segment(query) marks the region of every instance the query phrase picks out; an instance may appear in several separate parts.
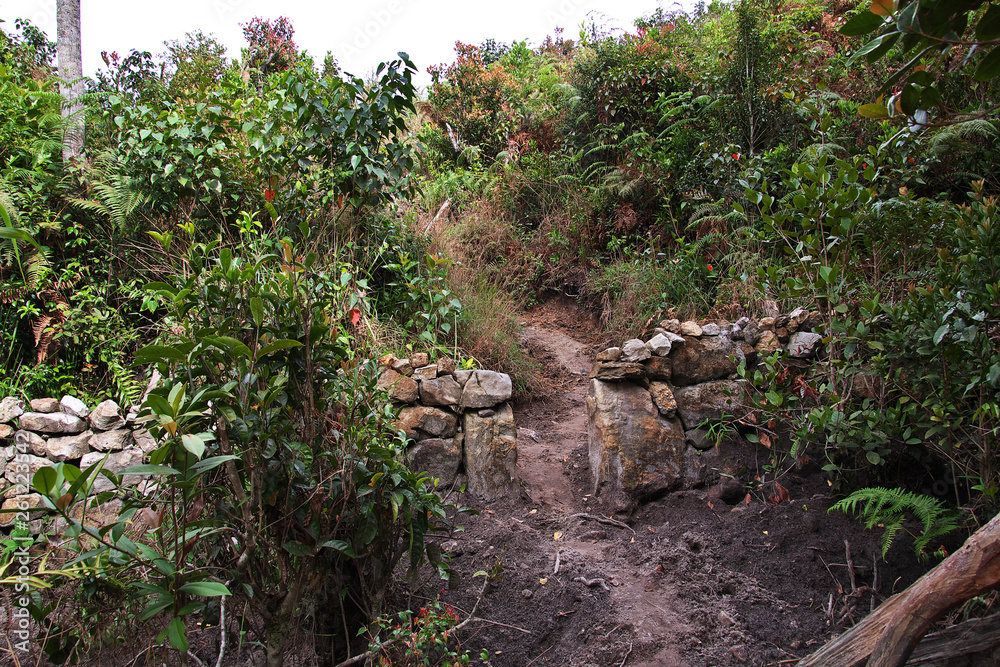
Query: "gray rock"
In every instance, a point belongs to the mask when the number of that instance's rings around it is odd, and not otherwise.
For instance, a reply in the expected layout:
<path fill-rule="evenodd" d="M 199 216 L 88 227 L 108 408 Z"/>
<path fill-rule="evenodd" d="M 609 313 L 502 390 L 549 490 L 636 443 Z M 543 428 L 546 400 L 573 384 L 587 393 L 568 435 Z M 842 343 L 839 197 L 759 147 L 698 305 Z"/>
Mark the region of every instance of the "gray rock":
<path fill-rule="evenodd" d="M 679 334 L 681 330 L 681 322 L 677 319 L 669 319 L 660 322 L 660 327 L 667 331 L 672 333 Z"/>
<path fill-rule="evenodd" d="M 59 401 L 53 398 L 39 398 L 30 400 L 30 407 L 32 412 L 35 412 L 47 414 L 55 413 L 60 411 L 60 406 Z"/>
<path fill-rule="evenodd" d="M 477 411 L 478 415 L 482 418 L 493 417 L 496 413 L 496 411 L 490 408 L 482 409 Z"/>
<path fill-rule="evenodd" d="M 686 340 L 681 336 L 672 332 L 667 332 L 665 335 L 670 341 L 673 347 L 684 344 Z"/>
<path fill-rule="evenodd" d="M 412 375 L 414 369 L 409 359 L 395 359 L 390 362 L 389 368 L 403 376 L 408 376 Z"/>
<path fill-rule="evenodd" d="M 685 475 L 688 487 L 701 487 L 715 484 L 720 478 L 720 470 L 722 466 L 720 453 L 715 449 L 710 449 L 703 451 L 693 448 L 688 448 L 685 453 Z"/>
<path fill-rule="evenodd" d="M 23 485 L 26 487 L 30 487 L 33 475 L 42 467 L 51 466 L 52 462 L 45 458 L 28 454 L 24 454 L 17 456 L 6 464 L 4 477 L 13 485 Z"/>
<path fill-rule="evenodd" d="M 18 423 L 21 429 L 43 433 L 68 434 L 80 433 L 86 430 L 87 422 L 79 417 L 60 412 L 47 413 L 27 412 L 19 416 Z"/>
<path fill-rule="evenodd" d="M 436 364 L 430 364 L 432 365 L 427 365 L 417 368 L 413 372 L 413 378 L 417 380 L 428 380 L 436 378 L 438 374 L 438 368 Z"/>
<path fill-rule="evenodd" d="M 622 353 L 621 348 L 617 347 L 610 347 L 598 353 L 596 357 L 596 361 L 611 362 L 616 362 L 620 360 Z"/>
<path fill-rule="evenodd" d="M 0 509 L 4 510 L 0 515 L 0 527 L 8 528 L 14 526 L 21 512 L 28 512 L 28 517 L 29 521 L 37 519 L 48 513 L 44 510 L 28 511 L 34 508 L 43 508 L 42 497 L 38 494 L 32 493 L 27 495 L 10 498 L 4 501 Z"/>
<path fill-rule="evenodd" d="M 464 388 L 470 378 L 471 378 L 474 371 L 470 370 L 456 370 L 454 374 L 455 379 L 460 386 Z"/>
<path fill-rule="evenodd" d="M 711 449 L 715 446 L 715 442 L 710 438 L 708 429 L 704 428 L 697 428 L 685 432 L 686 442 L 692 447 L 698 450 L 706 450 Z"/>
<path fill-rule="evenodd" d="M 671 382 L 676 386 L 685 386 L 728 377 L 737 371 L 738 364 L 746 358 L 739 345 L 726 336 L 692 338 L 671 355 L 673 364 Z"/>
<path fill-rule="evenodd" d="M 815 355 L 823 338 L 822 334 L 800 331 L 791 335 L 787 348 L 789 356 L 795 358 L 808 358 Z"/>
<path fill-rule="evenodd" d="M 463 389 L 453 377 L 448 374 L 434 379 L 424 380 L 419 383 L 419 394 L 420 400 L 424 405 L 443 406 L 457 406 L 464 396 Z"/>
<path fill-rule="evenodd" d="M 429 437 L 450 438 L 456 434 L 458 421 L 457 417 L 452 413 L 434 407 L 422 406 L 415 406 L 402 409 L 396 422 L 396 427 L 405 432 L 406 436 L 411 439 L 424 439 Z"/>
<path fill-rule="evenodd" d="M 670 386 L 664 382 L 650 382 L 649 391 L 654 404 L 661 415 L 668 419 L 672 419 L 676 416 L 677 408 L 677 404 Z"/>
<path fill-rule="evenodd" d="M 23 400 L 15 397 L 5 397 L 0 402 L 0 423 L 4 423 L 11 422 L 24 412 L 25 404 Z"/>
<path fill-rule="evenodd" d="M 630 363 L 640 362 L 650 358 L 651 354 L 645 343 L 639 339 L 632 339 L 625 342 L 622 347 L 622 354 L 621 361 Z"/>
<path fill-rule="evenodd" d="M 653 355 L 663 357 L 669 355 L 672 347 L 672 342 L 665 334 L 656 334 L 651 340 L 647 342 L 646 346 Z"/>
<path fill-rule="evenodd" d="M 512 395 L 512 381 L 508 374 L 485 370 L 476 370 L 465 384 L 460 404 L 464 408 L 482 408 L 491 407 L 510 399 Z"/>
<path fill-rule="evenodd" d="M 91 412 L 84 402 L 74 396 L 64 395 L 60 401 L 60 411 L 82 418 L 86 418 Z"/>
<path fill-rule="evenodd" d="M 775 333 L 769 330 L 762 330 L 756 343 L 754 348 L 758 353 L 767 354 L 781 349 L 781 345 Z"/>
<path fill-rule="evenodd" d="M 124 429 L 115 429 L 115 430 L 97 433 L 90 438 L 89 445 L 94 450 L 103 452 L 110 451 L 118 451 L 124 449 L 131 437 L 131 431 Z M 142 453 L 146 453 L 144 449 Z"/>
<path fill-rule="evenodd" d="M 411 356 L 411 362 L 414 367 L 415 368 L 427 366 L 429 363 L 429 355 L 426 353 L 419 352 L 421 353 L 413 353 Z"/>
<path fill-rule="evenodd" d="M 747 411 L 742 400 L 742 383 L 730 380 L 719 380 L 675 389 L 674 394 L 678 407 L 678 413 L 686 429 L 695 429 L 706 421 L 718 421 L 727 418 L 742 418 Z"/>
<path fill-rule="evenodd" d="M 697 337 L 703 335 L 703 328 L 694 321 L 685 321 L 680 326 L 679 334 L 683 336 L 692 336 Z"/>
<path fill-rule="evenodd" d="M 101 469 L 111 471 L 117 474 L 129 467 L 143 463 L 143 453 L 138 447 L 132 446 L 118 452 L 103 453 L 99 452 L 90 452 L 81 459 L 80 468 L 84 469 L 108 456 Z M 114 490 L 114 485 L 105 476 L 98 474 L 92 488 L 94 493 L 100 493 Z M 138 485 L 141 479 L 141 475 L 127 475 L 122 477 L 120 481 L 122 486 L 126 487 Z"/>
<path fill-rule="evenodd" d="M 132 432 L 132 436 L 135 443 L 145 455 L 147 455 L 156 450 L 159 445 L 147 429 L 138 429 Z"/>
<path fill-rule="evenodd" d="M 465 436 L 464 449 L 465 472 L 468 476 L 468 491 L 484 501 L 491 501 L 512 495 L 516 491 L 517 431 L 514 421 L 513 411 L 508 403 L 497 407 L 495 416 L 484 418 L 473 412 L 465 413 L 463 423 Z"/>
<path fill-rule="evenodd" d="M 4 447 L 0 447 L 0 464 L 5 464 L 13 458 L 17 452 L 16 448 L 12 445 Z M 0 479 L 2 479 L 2 475 L 0 475 Z"/>
<path fill-rule="evenodd" d="M 654 356 L 644 364 L 647 377 L 651 380 L 670 381 L 672 374 L 672 369 L 673 363 L 671 359 L 667 357 L 660 357 Z"/>
<path fill-rule="evenodd" d="M 43 456 L 47 453 L 46 448 L 46 442 L 43 437 L 33 432 L 24 430 L 20 430 L 15 433 L 15 443 L 25 443 L 35 456 Z"/>
<path fill-rule="evenodd" d="M 640 381 L 645 378 L 646 372 L 646 368 L 643 364 L 623 362 L 603 362 L 597 361 L 591 371 L 589 377 L 595 379 L 611 382 L 634 381 L 632 382 Z"/>
<path fill-rule="evenodd" d="M 121 410 L 117 403 L 111 400 L 105 400 L 95 407 L 90 415 L 89 420 L 94 429 L 102 431 L 108 431 L 120 428 L 125 425 L 125 421 L 121 414 Z"/>
<path fill-rule="evenodd" d="M 630 502 L 682 487 L 685 444 L 683 432 L 679 419 L 669 420 L 660 415 L 654 404 L 649 391 L 630 383 L 609 383 L 593 379 L 587 395 L 589 457 L 595 492 L 620 502 L 622 496 Z"/>
<path fill-rule="evenodd" d="M 410 467 L 414 470 L 420 472 L 426 471 L 432 479 L 439 479 L 438 488 L 449 488 L 454 482 L 462 461 L 462 443 L 463 435 L 459 434 L 456 438 L 441 439 L 437 438 L 427 439 L 410 448 L 407 452 L 407 457 Z"/>
<path fill-rule="evenodd" d="M 441 375 L 453 375 L 456 370 L 456 364 L 455 360 L 446 356 L 438 359 L 437 364 L 439 377 Z"/>
<path fill-rule="evenodd" d="M 89 442 L 93 435 L 93 432 L 88 430 L 80 434 L 67 436 L 50 438 L 45 445 L 48 459 L 55 462 L 60 462 L 68 460 L 75 460 L 82 457 L 90 451 Z"/>
<path fill-rule="evenodd" d="M 721 335 L 722 331 L 721 327 L 717 324 L 713 323 L 709 323 L 702 326 L 702 336 L 717 336 Z"/>

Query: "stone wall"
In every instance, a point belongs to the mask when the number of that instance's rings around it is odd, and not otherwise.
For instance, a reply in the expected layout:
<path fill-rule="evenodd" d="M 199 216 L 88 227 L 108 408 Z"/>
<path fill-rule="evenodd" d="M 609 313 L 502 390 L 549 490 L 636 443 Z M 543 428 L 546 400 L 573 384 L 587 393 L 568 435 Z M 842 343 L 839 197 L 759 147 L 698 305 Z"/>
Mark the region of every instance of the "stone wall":
<path fill-rule="evenodd" d="M 65 396 L 60 400 L 49 398 L 36 399 L 27 404 L 19 398 L 7 397 L 0 400 L 0 462 L 3 470 L 0 485 L 4 509 L 24 511 L 40 505 L 40 496 L 30 492 L 31 478 L 38 469 L 60 462 L 69 462 L 83 469 L 108 456 L 103 468 L 116 472 L 143 462 L 144 456 L 155 449 L 156 443 L 148 431 L 134 427 L 135 412 L 124 413 L 114 401 L 105 401 L 91 409 L 75 397 Z M 0 513 L 0 527 L 8 528 L 14 524 L 18 514 L 11 512 Z M 98 493 L 111 490 L 113 486 L 104 476 L 98 476 L 93 488 Z M 31 530 L 37 534 L 41 528 L 41 521 L 31 512 Z M 138 476 L 125 476 L 124 483 L 132 487 L 143 480 Z"/>
<path fill-rule="evenodd" d="M 753 321 L 743 318 L 735 323 L 664 320 L 647 342 L 636 338 L 598 353 L 587 398 L 589 454 L 595 493 L 623 505 L 683 488 L 713 482 L 718 475 L 718 454 L 707 430 L 699 427 L 703 422 L 742 418 L 748 411 L 743 401 L 744 384 L 736 372 L 741 362 L 752 368 L 759 355 L 779 351 L 796 358 L 814 357 L 822 345 L 822 335 L 811 330 L 820 323 L 820 313 L 797 309 L 790 314 Z"/>
<path fill-rule="evenodd" d="M 384 368 L 378 385 L 387 390 L 392 400 L 402 405 L 396 425 L 414 442 L 408 449 L 407 456 L 413 468 L 426 472 L 439 481 L 439 488 L 447 489 L 465 480 L 469 492 L 486 501 L 508 496 L 516 487 L 517 442 L 513 413 L 510 402 L 513 386 L 509 375 L 492 371 L 457 369 L 453 359 L 443 357 L 431 364 L 426 353 L 416 353 L 406 360 L 388 354 L 379 361 Z"/>

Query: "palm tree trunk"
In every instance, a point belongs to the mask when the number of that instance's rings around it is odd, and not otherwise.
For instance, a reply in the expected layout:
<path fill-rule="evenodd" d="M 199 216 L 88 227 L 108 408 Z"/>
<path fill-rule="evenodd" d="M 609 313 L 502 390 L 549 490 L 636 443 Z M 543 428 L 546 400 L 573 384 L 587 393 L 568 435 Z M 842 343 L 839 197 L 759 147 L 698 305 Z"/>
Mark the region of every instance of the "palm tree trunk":
<path fill-rule="evenodd" d="M 57 0 L 57 59 L 60 82 L 60 92 L 64 98 L 63 115 L 67 120 L 63 143 L 63 161 L 80 160 L 83 156 L 85 127 L 82 106 L 76 102 L 83 92 L 80 16 L 80 0 Z"/>

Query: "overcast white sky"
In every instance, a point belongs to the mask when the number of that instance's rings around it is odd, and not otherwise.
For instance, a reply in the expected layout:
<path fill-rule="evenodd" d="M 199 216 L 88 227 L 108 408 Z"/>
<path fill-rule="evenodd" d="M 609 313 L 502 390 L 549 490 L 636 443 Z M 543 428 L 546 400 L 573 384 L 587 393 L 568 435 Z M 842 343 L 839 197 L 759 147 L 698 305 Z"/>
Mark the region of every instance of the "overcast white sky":
<path fill-rule="evenodd" d="M 213 35 L 228 48 L 229 57 L 237 57 L 245 44 L 239 24 L 258 16 L 271 19 L 286 15 L 293 23 L 297 45 L 311 53 L 319 65 L 327 51 L 332 51 L 344 70 L 363 77 L 380 62 L 394 57 L 397 51 L 406 51 L 421 71 L 417 84 L 428 85 L 427 65 L 453 61 L 455 40 L 478 44 L 489 37 L 504 42 L 525 39 L 536 45 L 557 27 L 564 27 L 566 37 L 575 37 L 588 15 L 604 17 L 604 22 L 628 30 L 636 17 L 647 15 L 661 5 L 667 10 L 691 7 L 696 0 L 506 0 L 483 2 L 408 0 L 386 0 L 343 2 L 294 0 L 81 0 L 83 64 L 87 76 L 104 66 L 99 53 L 105 50 L 125 55 L 133 48 L 160 54 L 165 40 L 184 38 L 184 33 L 198 29 Z M 14 18 L 27 18 L 44 30 L 54 42 L 56 34 L 56 0 L 0 0 L 0 18 L 8 22 L 4 27 L 12 31 Z"/>

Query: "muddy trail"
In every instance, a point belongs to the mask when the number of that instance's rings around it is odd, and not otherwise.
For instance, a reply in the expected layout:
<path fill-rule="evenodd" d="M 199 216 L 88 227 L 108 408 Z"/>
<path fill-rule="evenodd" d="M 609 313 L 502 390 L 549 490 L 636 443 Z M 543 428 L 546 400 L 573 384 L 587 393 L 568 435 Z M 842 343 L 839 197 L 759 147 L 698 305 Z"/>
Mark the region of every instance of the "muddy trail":
<path fill-rule="evenodd" d="M 465 529 L 451 541 L 453 567 L 464 576 L 462 585 L 441 597 L 463 611 L 473 607 L 483 579 L 471 576 L 482 569 L 502 572 L 484 591 L 475 622 L 464 632 L 464 648 L 489 651 L 493 667 L 539 665 L 602 666 L 725 666 L 794 664 L 831 636 L 858 621 L 886 597 L 912 583 L 924 570 L 905 541 L 894 546 L 887 562 L 881 559 L 879 532 L 867 532 L 842 513 L 827 514 L 835 495 L 818 468 L 787 472 L 780 478 L 790 497 L 777 504 L 743 486 L 761 470 L 761 454 L 748 442 L 722 446 L 719 485 L 674 493 L 619 516 L 593 496 L 588 466 L 586 396 L 593 357 L 609 343 L 594 336 L 601 328 L 568 299 L 553 299 L 522 316 L 522 344 L 540 365 L 548 387 L 539 398 L 514 406 L 518 429 L 518 470 L 523 490 L 519 499 L 486 506 L 464 496 L 459 499 L 480 513 L 458 519 Z"/>

